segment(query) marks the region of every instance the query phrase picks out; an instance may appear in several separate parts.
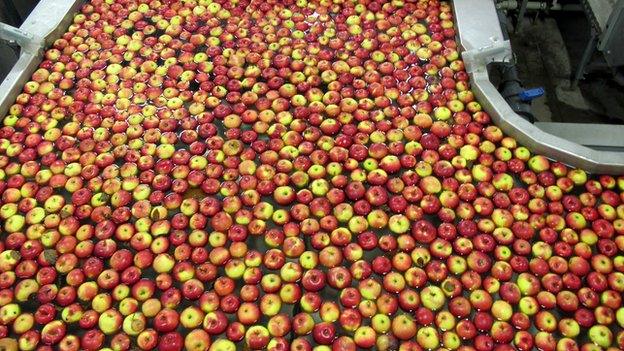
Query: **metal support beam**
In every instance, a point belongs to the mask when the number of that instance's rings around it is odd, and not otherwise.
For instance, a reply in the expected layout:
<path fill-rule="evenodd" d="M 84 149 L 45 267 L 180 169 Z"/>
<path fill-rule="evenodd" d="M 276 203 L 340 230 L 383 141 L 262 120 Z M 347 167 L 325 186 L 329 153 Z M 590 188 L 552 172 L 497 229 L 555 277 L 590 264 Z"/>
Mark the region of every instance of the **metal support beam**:
<path fill-rule="evenodd" d="M 611 15 L 614 11 L 614 7 L 619 0 L 581 0 L 581 3 L 589 16 L 591 21 L 597 32 L 602 33 L 606 29 Z"/>
<path fill-rule="evenodd" d="M 596 44 L 598 40 L 598 34 L 592 29 L 590 37 L 582 55 L 581 60 L 579 63 L 572 81 L 570 85 L 572 89 L 576 88 L 579 81 L 584 77 L 585 69 L 589 62 L 596 48 Z"/>
<path fill-rule="evenodd" d="M 551 3 L 544 1 L 528 1 L 526 5 L 526 11 L 583 11 L 582 5 L 577 4 L 569 4 Z M 513 0 L 504 0 L 496 2 L 496 8 L 503 10 L 514 10 L 518 9 L 521 5 L 519 1 Z"/>
<path fill-rule="evenodd" d="M 42 49 L 43 45 L 43 39 L 36 37 L 33 34 L 18 28 L 0 22 L 0 40 L 6 41 L 6 42 L 20 46 L 22 50 L 31 53 L 35 53 Z"/>
<path fill-rule="evenodd" d="M 528 2 L 528 0 L 522 0 L 520 7 L 516 25 L 515 32 L 517 33 L 520 31 L 524 17 L 526 13 Z"/>
<path fill-rule="evenodd" d="M 624 65 L 624 36 L 621 34 L 624 33 L 624 0 L 619 0 L 614 4 L 606 26 L 600 37 L 598 44 L 598 50 L 602 51 L 607 62 L 613 67 L 621 66 Z"/>

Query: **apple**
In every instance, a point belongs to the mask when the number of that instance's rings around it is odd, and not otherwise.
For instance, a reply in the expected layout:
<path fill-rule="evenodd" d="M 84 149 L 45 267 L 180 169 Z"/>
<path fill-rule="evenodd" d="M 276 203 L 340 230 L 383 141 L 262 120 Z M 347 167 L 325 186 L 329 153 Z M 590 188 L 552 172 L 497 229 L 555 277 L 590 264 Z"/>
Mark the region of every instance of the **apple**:
<path fill-rule="evenodd" d="M 236 350 L 236 346 L 233 342 L 226 339 L 216 339 L 210 346 L 209 351 L 232 351 Z"/>
<path fill-rule="evenodd" d="M 432 327 L 424 327 L 419 329 L 416 335 L 416 339 L 419 345 L 424 348 L 429 349 L 437 348 L 440 342 L 438 333 L 436 329 Z"/>
<path fill-rule="evenodd" d="M 270 335 L 268 330 L 262 326 L 254 325 L 247 330 L 245 334 L 245 342 L 250 349 L 255 350 L 259 350 L 264 348 L 269 343 L 269 339 Z"/>
<path fill-rule="evenodd" d="M 346 4 L 340 1 L 228 2 L 121 2 L 94 0 L 81 7 L 66 31 L 42 53 L 42 60 L 7 110 L 0 131 L 0 221 L 6 234 L 0 244 L 0 337 L 8 349 L 113 350 L 235 350 L 241 348 L 277 350 L 414 350 L 442 348 L 452 350 L 584 350 L 622 348 L 624 337 L 611 324 L 623 325 L 621 294 L 624 290 L 624 177 L 589 173 L 533 152 L 508 135 L 477 100 L 458 47 L 452 5 L 443 2 L 379 1 Z M 576 341 L 583 329 L 587 330 L 588 340 Z M 31 299 L 38 304 L 32 311 L 26 307 Z"/>
<path fill-rule="evenodd" d="M 56 320 L 45 324 L 41 332 L 41 341 L 45 344 L 49 345 L 53 345 L 59 342 L 65 335 L 67 329 L 65 324 L 60 321 Z"/>

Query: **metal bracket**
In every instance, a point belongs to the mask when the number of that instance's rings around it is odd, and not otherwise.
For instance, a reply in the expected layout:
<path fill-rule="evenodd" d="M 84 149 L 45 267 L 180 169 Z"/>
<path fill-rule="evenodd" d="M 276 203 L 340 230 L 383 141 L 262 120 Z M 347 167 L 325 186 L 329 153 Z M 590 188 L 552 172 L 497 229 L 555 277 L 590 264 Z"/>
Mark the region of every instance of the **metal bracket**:
<path fill-rule="evenodd" d="M 21 47 L 23 51 L 30 53 L 35 53 L 42 49 L 44 45 L 44 41 L 42 38 L 38 37 L 33 34 L 16 27 L 0 22 L 0 39 L 9 43 L 14 43 Z"/>
<path fill-rule="evenodd" d="M 514 61 L 514 56 L 512 52 L 510 42 L 506 40 L 501 42 L 495 42 L 490 45 L 462 52 L 462 57 L 465 63 L 466 71 L 470 73 L 481 71 L 486 71 L 488 63 L 506 63 Z"/>
<path fill-rule="evenodd" d="M 469 73 L 479 70 L 485 70 L 485 66 L 490 63 L 495 62 L 508 62 L 513 60 L 513 54 L 510 42 L 504 38 L 496 12 L 496 8 L 493 1 L 477 1 L 463 0 L 465 1 L 454 1 L 455 19 L 457 23 L 459 40 L 461 46 L 463 50 L 462 55 L 466 65 L 466 70 Z M 493 14 L 493 17 L 483 18 L 484 13 L 489 14 Z"/>
<path fill-rule="evenodd" d="M 607 62 L 614 67 L 624 65 L 624 39 L 622 36 L 624 29 L 624 0 L 619 0 L 613 7 L 605 28 L 601 35 L 598 45 L 598 49 L 602 51 Z"/>

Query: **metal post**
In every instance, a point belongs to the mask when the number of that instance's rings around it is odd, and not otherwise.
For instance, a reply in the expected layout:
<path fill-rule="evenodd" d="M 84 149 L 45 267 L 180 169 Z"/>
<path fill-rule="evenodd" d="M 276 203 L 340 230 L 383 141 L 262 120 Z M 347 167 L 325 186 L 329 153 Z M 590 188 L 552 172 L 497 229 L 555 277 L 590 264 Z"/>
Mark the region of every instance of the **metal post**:
<path fill-rule="evenodd" d="M 592 56 L 595 50 L 598 39 L 598 33 L 592 29 L 590 38 L 585 48 L 582 56 L 576 71 L 573 79 L 570 85 L 571 89 L 577 88 L 579 80 L 583 78 L 584 71 Z"/>
<path fill-rule="evenodd" d="M 515 31 L 517 33 L 519 32 L 522 25 L 523 20 L 527 9 L 528 0 L 522 0 L 522 2 L 520 6 L 518 17 L 516 26 Z"/>

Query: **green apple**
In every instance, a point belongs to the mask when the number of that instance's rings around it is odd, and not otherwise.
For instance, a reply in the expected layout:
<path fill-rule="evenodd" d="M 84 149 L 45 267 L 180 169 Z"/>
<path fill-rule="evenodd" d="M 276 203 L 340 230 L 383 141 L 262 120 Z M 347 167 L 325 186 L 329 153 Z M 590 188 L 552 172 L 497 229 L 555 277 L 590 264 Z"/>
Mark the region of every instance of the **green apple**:
<path fill-rule="evenodd" d="M 141 333 L 145 329 L 147 322 L 147 320 L 144 314 L 140 312 L 135 312 L 125 317 L 123 323 L 122 328 L 125 333 L 131 336 L 135 336 Z"/>
<path fill-rule="evenodd" d="M 549 160 L 545 157 L 540 155 L 536 155 L 536 156 L 531 157 L 528 162 L 528 165 L 531 170 L 537 173 L 541 172 L 546 171 L 550 168 L 550 164 Z"/>
<path fill-rule="evenodd" d="M 451 330 L 455 327 L 456 323 L 455 317 L 449 312 L 447 311 L 440 311 L 436 316 L 435 322 L 438 327 L 441 331 L 447 331 Z"/>
<path fill-rule="evenodd" d="M 61 315 L 62 319 L 65 323 L 74 323 L 78 322 L 81 318 L 83 314 L 83 310 L 79 303 L 75 303 L 66 307 L 61 311 Z"/>
<path fill-rule="evenodd" d="M 100 330 L 105 334 L 110 335 L 116 333 L 121 327 L 123 323 L 123 319 L 121 314 L 117 311 L 113 309 L 108 309 L 101 314 L 98 321 L 98 325 Z"/>
<path fill-rule="evenodd" d="M 607 326 L 601 325 L 594 325 L 589 329 L 588 334 L 591 341 L 597 345 L 605 349 L 611 346 L 613 339 L 613 335 L 611 331 Z"/>
<path fill-rule="evenodd" d="M 4 250 L 0 255 L 0 270 L 4 272 L 13 271 L 18 262 L 20 258 L 19 252 L 15 250 Z"/>
<path fill-rule="evenodd" d="M 94 297 L 91 303 L 92 309 L 99 313 L 102 313 L 108 309 L 109 309 L 112 303 L 112 298 L 109 294 L 105 293 L 100 293 Z"/>
<path fill-rule="evenodd" d="M 473 145 L 467 144 L 468 145 L 463 145 L 460 149 L 460 156 L 469 161 L 473 161 L 477 159 L 478 158 L 480 154 L 480 150 L 478 148 Z"/>
<path fill-rule="evenodd" d="M 498 173 L 500 174 L 496 174 L 493 178 L 492 183 L 497 190 L 501 191 L 505 191 L 505 192 L 510 190 L 513 188 L 514 182 L 513 178 L 508 174 L 504 173 Z"/>
<path fill-rule="evenodd" d="M 439 336 L 437 331 L 435 328 L 428 326 L 419 329 L 417 333 L 416 338 L 418 344 L 425 349 L 436 349 L 439 345 Z"/>
<path fill-rule="evenodd" d="M 35 322 L 35 320 L 33 314 L 29 313 L 25 313 L 20 315 L 14 320 L 13 325 L 13 329 L 15 333 L 19 335 L 31 330 Z"/>
<path fill-rule="evenodd" d="M 525 314 L 529 316 L 531 316 L 537 313 L 539 309 L 539 307 L 538 303 L 535 298 L 528 296 L 526 296 L 521 298 L 518 304 L 520 311 Z"/>
<path fill-rule="evenodd" d="M 381 293 L 382 287 L 380 283 L 375 280 L 371 279 L 365 279 L 359 283 L 359 291 L 363 298 L 369 300 L 376 300 Z"/>
<path fill-rule="evenodd" d="M 390 217 L 388 223 L 389 224 L 389 228 L 393 233 L 400 234 L 406 233 L 410 228 L 410 223 L 409 219 L 405 216 L 401 214 L 397 214 Z"/>
<path fill-rule="evenodd" d="M 578 323 L 574 319 L 570 318 L 564 318 L 559 321 L 558 326 L 559 330 L 562 334 L 564 336 L 570 338 L 574 338 L 578 336 L 580 332 L 580 327 Z"/>
<path fill-rule="evenodd" d="M 587 176 L 586 172 L 580 169 L 574 169 L 572 170 L 571 170 L 567 173 L 567 177 L 571 179 L 575 184 L 576 185 L 582 185 L 586 183 L 587 181 Z"/>
<path fill-rule="evenodd" d="M 513 313 L 513 307 L 507 302 L 502 300 L 498 300 L 493 303 L 493 304 L 491 308 L 492 314 L 495 318 L 500 319 L 498 320 L 506 321 L 510 319 Z"/>
<path fill-rule="evenodd" d="M 424 307 L 433 311 L 438 310 L 443 307 L 446 301 L 445 295 L 441 288 L 432 285 L 424 288 L 421 292 L 420 297 L 421 295 L 421 301 Z"/>
<path fill-rule="evenodd" d="M 338 220 L 339 222 L 344 223 L 349 221 L 353 216 L 354 212 L 353 213 L 353 208 L 350 204 L 346 203 L 341 203 L 336 206 L 333 211 L 334 215 Z"/>
<path fill-rule="evenodd" d="M 312 251 L 305 251 L 300 255 L 299 260 L 299 262 L 303 268 L 307 270 L 314 269 L 318 264 L 318 255 L 316 252 Z"/>
<path fill-rule="evenodd" d="M 620 327 L 624 328 L 624 307 L 621 307 L 617 310 L 616 315 L 616 319 Z"/>
<path fill-rule="evenodd" d="M 0 219 L 1 217 L 4 221 L 5 220 L 11 217 L 16 214 L 17 214 L 18 210 L 18 205 L 15 203 L 5 203 L 4 205 L 0 206 Z"/>
<path fill-rule="evenodd" d="M 24 302 L 28 300 L 30 296 L 36 293 L 39 289 L 39 285 L 36 280 L 32 279 L 24 279 L 17 284 L 15 288 L 15 299 L 20 302 Z"/>
<path fill-rule="evenodd" d="M 232 341 L 225 339 L 217 339 L 211 345 L 209 349 L 209 351 L 236 351 L 236 346 Z"/>
<path fill-rule="evenodd" d="M 175 260 L 170 255 L 165 253 L 161 253 L 156 256 L 154 260 L 152 265 L 154 269 L 157 273 L 165 273 L 170 272 L 173 268 L 175 264 Z"/>
<path fill-rule="evenodd" d="M 184 327 L 188 329 L 193 329 L 198 327 L 202 324 L 204 317 L 204 313 L 198 308 L 194 306 L 189 306 L 182 311 L 180 315 L 180 324 Z"/>
<path fill-rule="evenodd" d="M 454 332 L 450 331 L 447 331 L 442 334 L 442 341 L 443 345 L 446 349 L 453 350 L 458 349 L 461 345 L 461 340 L 459 336 Z"/>
<path fill-rule="evenodd" d="M 391 325 L 391 321 L 390 317 L 384 314 L 375 314 L 371 319 L 371 325 L 376 332 L 379 333 L 385 333 L 390 329 Z"/>
<path fill-rule="evenodd" d="M 21 309 L 19 305 L 11 303 L 0 307 L 0 322 L 4 325 L 8 325 L 17 318 L 20 313 Z"/>

